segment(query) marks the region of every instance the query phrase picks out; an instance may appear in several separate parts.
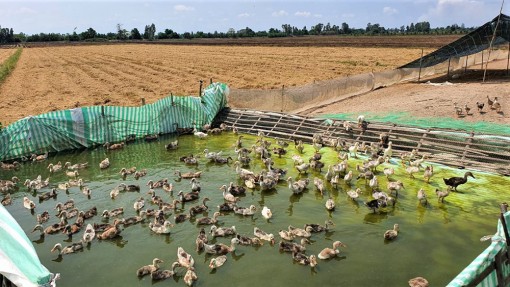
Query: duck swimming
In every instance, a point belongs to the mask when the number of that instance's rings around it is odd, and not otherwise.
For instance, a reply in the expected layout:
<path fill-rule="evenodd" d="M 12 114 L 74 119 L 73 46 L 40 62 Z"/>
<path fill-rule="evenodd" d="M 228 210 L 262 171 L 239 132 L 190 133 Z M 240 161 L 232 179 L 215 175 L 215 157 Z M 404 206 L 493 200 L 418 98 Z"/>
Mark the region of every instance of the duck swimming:
<path fill-rule="evenodd" d="M 467 177 L 469 176 L 475 179 L 474 175 L 470 172 L 466 172 L 464 175 L 464 177 L 459 177 L 443 178 L 444 183 L 449 186 L 449 189 L 453 188 L 456 192 L 458 186 L 467 182 Z"/>
<path fill-rule="evenodd" d="M 143 266 L 137 270 L 137 276 L 139 277 L 143 277 L 143 276 L 154 272 L 158 270 L 159 268 L 159 264 L 164 262 L 162 260 L 158 258 L 154 258 L 152 264 L 147 265 Z"/>
<path fill-rule="evenodd" d="M 321 259 L 329 259 L 335 257 L 340 252 L 338 248 L 341 247 L 346 247 L 346 245 L 339 241 L 335 241 L 333 244 L 333 248 L 325 248 L 318 254 L 318 258 Z"/>

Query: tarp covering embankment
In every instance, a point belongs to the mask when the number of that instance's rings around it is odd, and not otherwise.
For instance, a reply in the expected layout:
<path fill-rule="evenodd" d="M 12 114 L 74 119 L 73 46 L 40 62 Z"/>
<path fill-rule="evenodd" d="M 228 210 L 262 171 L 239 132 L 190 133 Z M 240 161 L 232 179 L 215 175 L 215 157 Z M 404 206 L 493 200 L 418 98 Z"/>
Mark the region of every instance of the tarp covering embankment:
<path fill-rule="evenodd" d="M 0 132 L 0 160 L 14 159 L 33 154 L 91 147 L 108 142 L 118 142 L 123 141 L 129 136 L 143 137 L 147 135 L 173 133 L 179 128 L 198 128 L 206 124 L 210 124 L 220 109 L 226 105 L 226 101 L 229 90 L 226 84 L 218 83 L 212 83 L 204 91 L 200 97 L 187 96 L 183 97 L 169 96 L 154 103 L 138 107 L 96 106 L 57 111 L 39 115 L 26 117 L 8 126 Z"/>
<path fill-rule="evenodd" d="M 34 286 L 55 286 L 54 281 L 54 276 L 42 265 L 32 244 L 16 221 L 4 207 L 0 204 L 0 273 L 16 286 L 25 286 L 29 287 Z"/>

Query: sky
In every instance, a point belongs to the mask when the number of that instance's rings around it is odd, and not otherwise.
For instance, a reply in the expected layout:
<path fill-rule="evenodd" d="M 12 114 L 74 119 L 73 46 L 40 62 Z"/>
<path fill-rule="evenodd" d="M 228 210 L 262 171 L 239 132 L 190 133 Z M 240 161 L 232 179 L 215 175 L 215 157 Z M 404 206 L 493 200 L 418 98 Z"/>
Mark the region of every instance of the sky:
<path fill-rule="evenodd" d="M 17 33 L 34 34 L 41 33 L 80 33 L 91 27 L 99 33 L 116 32 L 117 23 L 130 32 L 135 27 L 143 33 L 145 26 L 154 23 L 156 27 L 156 33 L 171 29 L 179 33 L 200 31 L 207 32 L 226 32 L 231 28 L 238 30 L 248 27 L 255 31 L 266 31 L 272 28 L 281 29 L 282 24 L 289 24 L 298 28 L 309 27 L 321 23 L 341 26 L 345 21 L 351 28 L 366 28 L 368 23 L 381 25 L 386 28 L 396 28 L 427 20 L 432 27 L 444 27 L 454 24 L 476 27 L 480 26 L 497 16 L 501 8 L 502 1 L 456 0 L 391 0 L 387 1 L 375 0 L 339 0 L 335 1 L 329 0 L 275 0 L 271 1 L 249 0 L 228 1 L 204 0 L 193 1 L 187 0 L 176 1 L 150 0 L 111 0 L 107 1 L 45 0 L 0 0 L 0 26 L 11 28 Z M 505 5 L 502 13 L 509 15 L 510 9 Z"/>

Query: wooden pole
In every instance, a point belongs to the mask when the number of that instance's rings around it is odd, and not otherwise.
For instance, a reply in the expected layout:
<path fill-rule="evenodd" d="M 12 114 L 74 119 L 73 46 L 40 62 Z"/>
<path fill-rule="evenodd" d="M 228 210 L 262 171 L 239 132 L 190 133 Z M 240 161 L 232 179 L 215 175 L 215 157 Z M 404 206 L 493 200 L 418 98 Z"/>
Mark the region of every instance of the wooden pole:
<path fill-rule="evenodd" d="M 143 107 L 146 103 L 145 102 L 145 98 L 141 98 L 141 103 Z"/>
<path fill-rule="evenodd" d="M 481 69 L 483 69 L 483 63 L 484 59 L 483 54 L 483 49 L 481 55 L 482 56 L 481 63 Z"/>
<path fill-rule="evenodd" d="M 283 112 L 284 98 L 284 85 L 282 85 L 281 101 L 281 112 Z"/>
<path fill-rule="evenodd" d="M 502 2 L 502 3 L 496 24 L 494 30 L 490 43 L 489 48 L 489 52 L 486 65 L 484 71 L 483 78 L 483 82 L 485 82 L 486 73 L 490 58 L 490 56 L 494 40 L 495 40 L 497 31 L 502 13 L 503 6 L 504 4 L 504 0 Z"/>
<path fill-rule="evenodd" d="M 507 75 L 509 74 L 509 70 L 510 56 L 510 41 L 508 47 L 508 51 L 507 66 Z"/>
<path fill-rule="evenodd" d="M 447 75 L 447 79 L 449 79 L 449 75 L 450 67 L 451 58 L 450 56 L 448 63 Z"/>
<path fill-rule="evenodd" d="M 202 88 L 203 80 L 200 80 L 199 83 L 200 83 L 199 90 L 199 95 L 197 96 L 201 97 L 202 93 Z"/>
<path fill-rule="evenodd" d="M 468 60 L 468 54 L 466 57 L 465 66 L 464 72 L 465 74 L 467 70 Z"/>
<path fill-rule="evenodd" d="M 420 81 L 421 77 L 422 63 L 424 51 L 422 47 L 421 53 L 420 62 L 419 72 L 418 81 Z"/>

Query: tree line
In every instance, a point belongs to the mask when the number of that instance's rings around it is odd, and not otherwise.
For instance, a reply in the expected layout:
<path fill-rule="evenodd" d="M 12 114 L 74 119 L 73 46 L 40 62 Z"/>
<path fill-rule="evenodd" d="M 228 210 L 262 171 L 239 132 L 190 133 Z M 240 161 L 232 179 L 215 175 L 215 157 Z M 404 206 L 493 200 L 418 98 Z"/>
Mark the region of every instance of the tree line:
<path fill-rule="evenodd" d="M 225 32 L 204 32 L 202 31 L 178 33 L 170 29 L 165 29 L 157 33 L 155 24 L 146 25 L 143 33 L 136 28 L 134 28 L 129 31 L 124 28 L 122 24 L 116 24 L 116 32 L 110 32 L 105 34 L 97 33 L 92 27 L 78 34 L 75 27 L 74 32 L 65 34 L 57 33 L 42 33 L 29 35 L 22 33 L 15 34 L 12 28 L 0 28 L 0 43 L 33 42 L 62 41 L 99 41 L 122 40 L 141 40 L 180 39 L 209 38 L 235 38 L 258 37 L 290 37 L 312 35 L 352 35 L 356 36 L 367 35 L 435 35 L 466 34 L 474 30 L 475 27 L 466 28 L 464 24 L 460 25 L 455 24 L 444 27 L 431 28 L 430 23 L 425 21 L 395 28 L 386 28 L 376 23 L 368 23 L 366 28 L 352 28 L 345 22 L 339 26 L 335 25 L 319 23 L 308 28 L 305 26 L 301 28 L 287 24 L 281 25 L 281 29 L 277 28 L 271 28 L 266 31 L 255 31 L 248 27 L 240 30 L 236 30 L 232 28 Z"/>

